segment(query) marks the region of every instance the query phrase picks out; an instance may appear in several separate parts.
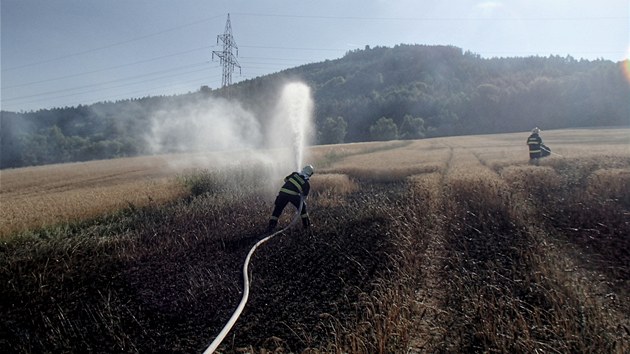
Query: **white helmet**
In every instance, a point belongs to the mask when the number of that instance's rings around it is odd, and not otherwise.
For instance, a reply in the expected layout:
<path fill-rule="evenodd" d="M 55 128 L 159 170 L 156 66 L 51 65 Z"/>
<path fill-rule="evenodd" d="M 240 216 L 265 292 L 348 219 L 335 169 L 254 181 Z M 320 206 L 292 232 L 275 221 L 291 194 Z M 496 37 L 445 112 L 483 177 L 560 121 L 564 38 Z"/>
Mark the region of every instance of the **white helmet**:
<path fill-rule="evenodd" d="M 538 127 L 535 127 L 532 131 L 532 133 L 537 134 L 541 131 L 540 130 Z"/>
<path fill-rule="evenodd" d="M 314 172 L 314 170 L 312 165 L 307 165 L 302 169 L 301 174 L 302 174 L 307 177 L 311 177 Z"/>

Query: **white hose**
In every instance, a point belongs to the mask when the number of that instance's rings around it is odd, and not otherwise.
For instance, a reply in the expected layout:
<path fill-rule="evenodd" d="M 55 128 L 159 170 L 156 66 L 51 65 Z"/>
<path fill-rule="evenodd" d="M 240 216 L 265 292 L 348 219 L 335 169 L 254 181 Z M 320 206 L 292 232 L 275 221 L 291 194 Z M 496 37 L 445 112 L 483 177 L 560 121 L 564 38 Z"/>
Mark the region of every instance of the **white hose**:
<path fill-rule="evenodd" d="M 551 154 L 558 155 L 556 156 L 564 157 L 563 155 L 556 153 L 544 148 L 541 149 Z"/>
<path fill-rule="evenodd" d="M 251 257 L 258 246 L 293 226 L 301 214 L 302 206 L 304 202 L 303 197 L 301 196 L 298 210 L 296 215 L 288 226 L 258 241 L 250 250 L 245 260 L 243 268 L 244 288 L 242 299 L 231 317 L 217 337 L 204 352 L 204 354 L 212 354 L 220 344 L 236 322 L 247 302 L 249 294 L 249 288 L 250 284 L 248 272 L 248 267 Z"/>

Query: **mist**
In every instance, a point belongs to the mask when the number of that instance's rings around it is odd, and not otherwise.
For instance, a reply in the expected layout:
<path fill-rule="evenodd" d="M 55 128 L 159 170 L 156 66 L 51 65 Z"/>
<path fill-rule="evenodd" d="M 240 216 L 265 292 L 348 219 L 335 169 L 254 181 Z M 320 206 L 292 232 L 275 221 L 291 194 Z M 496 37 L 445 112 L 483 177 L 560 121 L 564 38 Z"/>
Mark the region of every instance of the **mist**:
<path fill-rule="evenodd" d="M 166 108 L 160 109 L 152 116 L 150 129 L 145 138 L 151 153 L 156 154 L 179 152 L 191 152 L 225 150 L 252 149 L 260 147 L 263 141 L 263 137 L 260 124 L 252 112 L 245 110 L 240 103 L 219 98 L 214 98 L 200 102 L 190 103 L 182 107 Z"/>
<path fill-rule="evenodd" d="M 299 170 L 305 163 L 305 159 L 307 158 L 305 148 L 310 145 L 313 137 L 313 125 L 312 121 L 314 104 L 312 98 L 310 87 L 300 82 L 294 82 L 284 85 L 274 110 L 273 115 L 267 130 L 267 146 L 276 150 L 280 160 L 291 165 L 294 170 Z"/>
<path fill-rule="evenodd" d="M 261 178 L 270 179 L 270 189 L 276 188 L 284 176 L 293 171 L 299 171 L 307 162 L 306 147 L 310 145 L 313 137 L 313 110 L 314 106 L 311 90 L 306 84 L 299 82 L 289 82 L 282 86 L 270 111 L 270 117 L 262 117 L 247 109 L 237 100 L 220 98 L 210 98 L 174 107 L 164 107 L 153 114 L 145 138 L 152 154 L 175 154 L 169 161 L 170 167 L 176 169 L 193 168 L 213 170 L 228 170 L 250 166 Z"/>

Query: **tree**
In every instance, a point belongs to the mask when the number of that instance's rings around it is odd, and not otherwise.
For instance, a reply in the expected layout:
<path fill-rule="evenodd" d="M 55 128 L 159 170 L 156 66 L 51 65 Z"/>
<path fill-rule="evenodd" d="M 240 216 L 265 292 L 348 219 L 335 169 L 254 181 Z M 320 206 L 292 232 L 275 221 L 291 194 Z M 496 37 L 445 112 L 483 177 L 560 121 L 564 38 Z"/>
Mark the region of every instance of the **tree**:
<path fill-rule="evenodd" d="M 423 118 L 417 117 L 413 117 L 408 114 L 404 116 L 403 121 L 400 128 L 400 135 L 401 139 L 420 139 L 425 137 L 425 132 L 426 130 L 424 125 L 425 123 Z"/>
<path fill-rule="evenodd" d="M 319 132 L 319 137 L 318 141 L 322 144 L 338 144 L 343 143 L 347 132 L 348 125 L 344 118 L 340 116 L 335 118 L 331 117 L 327 117 L 323 123 L 321 128 Z"/>
<path fill-rule="evenodd" d="M 380 117 L 370 128 L 370 133 L 373 140 L 387 141 L 388 140 L 394 140 L 398 138 L 398 128 L 396 124 L 393 119 L 384 117 Z"/>
<path fill-rule="evenodd" d="M 628 62 L 576 60 L 570 57 L 483 58 L 473 53 L 449 46 L 398 45 L 393 48 L 369 47 L 350 51 L 342 58 L 303 65 L 274 74 L 243 81 L 232 86 L 230 95 L 258 118 L 261 125 L 266 126 L 273 113 L 269 108 L 287 80 L 299 77 L 313 89 L 315 107 L 314 118 L 318 125 L 317 140 L 322 143 L 341 143 L 402 138 L 407 139 L 452 135 L 510 132 L 528 130 L 537 125 L 549 129 L 588 126 L 627 125 L 630 114 L 630 84 L 620 72 L 620 65 L 628 66 Z M 183 115 L 192 107 L 205 107 L 215 104 L 214 98 L 222 97 L 222 91 L 203 86 L 198 91 L 182 95 L 148 97 L 20 113 L 0 111 L 0 168 L 151 153 L 145 136 L 156 115 L 166 110 Z M 380 117 L 390 117 L 394 120 L 377 121 Z"/>

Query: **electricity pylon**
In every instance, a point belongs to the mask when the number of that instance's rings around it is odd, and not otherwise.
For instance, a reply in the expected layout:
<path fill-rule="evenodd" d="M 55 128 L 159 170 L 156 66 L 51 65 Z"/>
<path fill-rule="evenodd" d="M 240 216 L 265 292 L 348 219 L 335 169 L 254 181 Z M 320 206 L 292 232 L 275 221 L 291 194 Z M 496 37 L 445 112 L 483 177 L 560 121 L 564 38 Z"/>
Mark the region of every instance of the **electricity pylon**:
<path fill-rule="evenodd" d="M 238 67 L 240 73 L 241 67 L 236 58 L 238 55 L 238 48 L 233 37 L 232 33 L 230 17 L 229 12 L 228 15 L 224 33 L 221 35 L 217 35 L 217 45 L 219 41 L 223 42 L 223 51 L 212 51 L 212 59 L 214 60 L 215 55 L 219 57 L 222 68 L 222 88 L 231 85 L 232 81 L 232 74 L 235 67 Z M 236 57 L 233 53 L 233 50 L 236 50 Z"/>

